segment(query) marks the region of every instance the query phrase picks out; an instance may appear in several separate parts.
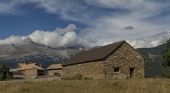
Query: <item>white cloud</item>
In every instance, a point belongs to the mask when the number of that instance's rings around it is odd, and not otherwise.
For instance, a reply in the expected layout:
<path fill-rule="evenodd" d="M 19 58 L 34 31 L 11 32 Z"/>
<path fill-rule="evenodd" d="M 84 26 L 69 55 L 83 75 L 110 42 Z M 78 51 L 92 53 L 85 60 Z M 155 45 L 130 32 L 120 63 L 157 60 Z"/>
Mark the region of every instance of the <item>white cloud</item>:
<path fill-rule="evenodd" d="M 22 38 L 23 37 L 17 36 L 10 36 L 10 37 L 3 40 L 0 40 L 0 45 L 12 45 L 12 44 L 16 45 L 20 45 L 24 44 L 24 42 Z"/>
<path fill-rule="evenodd" d="M 105 42 L 101 45 L 103 46 L 108 45 L 113 43 L 113 41 L 108 41 L 110 42 Z"/>
<path fill-rule="evenodd" d="M 135 48 L 147 48 L 154 47 L 152 45 L 148 43 L 143 39 L 139 38 L 141 39 L 131 40 L 126 40 L 127 44 L 128 43 Z"/>
<path fill-rule="evenodd" d="M 139 0 L 133 1 L 135 0 L 106 0 L 108 1 L 102 0 L 96 0 L 99 2 L 94 2 L 94 0 L 87 0 L 88 3 L 95 6 L 108 8 L 113 9 L 118 9 L 116 10 L 120 12 L 114 12 L 110 15 L 104 15 L 94 22 L 93 32 L 89 33 L 89 37 L 99 37 L 104 40 L 98 40 L 98 43 L 101 43 L 111 41 L 115 42 L 121 40 L 128 40 L 130 43 L 130 40 L 132 40 L 131 42 L 136 48 L 143 47 L 149 47 L 159 45 L 161 44 L 152 43 L 151 45 L 149 44 L 145 44 L 147 43 L 142 41 L 136 40 L 140 37 L 144 37 L 147 42 L 156 41 L 154 42 L 159 42 L 151 39 L 150 38 L 153 34 L 154 36 L 154 34 L 167 29 L 170 29 L 169 24 L 170 26 L 170 22 L 168 22 L 166 20 L 168 19 L 159 16 L 162 13 L 169 5 L 166 4 L 158 1 L 153 1 Z M 126 27 L 129 26 L 129 25 L 135 27 L 135 29 L 130 31 L 126 30 L 121 30 L 121 29 Z M 163 20 L 168 23 L 167 24 L 163 24 L 158 22 L 158 21 Z M 160 42 L 164 43 L 161 39 Z M 155 18 L 158 16 L 160 17 L 159 18 Z M 156 19 L 157 22 L 155 22 Z"/>
<path fill-rule="evenodd" d="M 81 1 L 77 0 L 72 1 L 68 0 L 24 0 L 12 1 L 12 0 L 8 3 L 4 3 L 0 4 L 0 14 L 4 12 L 1 11 L 11 11 L 8 13 L 13 13 L 17 10 L 16 6 L 25 4 L 30 3 L 34 3 L 36 7 L 34 8 L 40 8 L 44 9 L 47 13 L 51 13 L 60 15 L 62 19 L 69 20 L 73 20 L 79 22 L 85 23 L 91 27 L 90 29 L 86 29 L 80 33 L 75 33 L 76 27 L 75 25 L 70 25 L 64 29 L 58 28 L 53 31 L 41 31 L 37 30 L 28 36 L 35 42 L 54 47 L 61 46 L 66 46 L 75 44 L 75 45 L 79 44 L 86 45 L 96 42 L 94 40 L 99 41 L 94 45 L 101 45 L 105 42 L 112 41 L 114 42 L 122 40 L 126 40 L 130 43 L 136 48 L 143 47 L 151 47 L 159 45 L 165 42 L 169 35 L 165 36 L 159 36 L 159 38 L 149 38 L 156 33 L 170 29 L 170 21 L 169 8 L 170 4 L 166 2 L 162 2 L 158 0 L 85 0 Z M 120 29 L 125 28 L 129 26 L 136 28 L 130 31 L 126 30 L 122 30 Z M 142 36 L 145 40 L 137 39 Z M 6 9 L 7 10 L 3 10 L 3 8 Z"/>
<path fill-rule="evenodd" d="M 16 9 L 12 9 L 12 5 L 10 6 L 7 4 L 0 3 L 0 13 L 1 15 L 8 14 L 13 14 L 13 13 L 15 10 Z"/>
<path fill-rule="evenodd" d="M 40 31 L 38 30 L 29 35 L 29 38 L 31 38 L 33 42 L 40 43 L 38 44 L 43 44 L 47 46 L 56 47 L 63 47 L 72 46 L 81 45 L 85 47 L 87 47 L 90 45 L 88 44 L 95 43 L 94 39 L 93 41 L 92 39 L 79 37 L 75 32 L 75 29 L 77 29 L 75 25 L 73 24 L 71 24 L 69 25 L 65 28 L 64 29 L 60 28 L 55 29 L 57 30 L 51 31 Z"/>
<path fill-rule="evenodd" d="M 35 31 L 31 34 L 27 36 L 11 36 L 8 38 L 4 40 L 0 40 L 0 45 L 13 45 L 11 44 L 17 45 L 21 45 L 26 43 L 28 43 L 24 40 L 30 38 L 33 42 L 41 44 L 52 47 L 61 47 L 76 46 L 80 45 L 85 47 L 89 47 L 89 45 L 96 42 L 95 40 L 88 38 L 86 38 L 79 36 L 75 33 L 75 29 L 77 29 L 77 27 L 73 24 L 68 25 L 67 27 L 62 29 L 63 28 L 58 28 L 53 31 L 45 31 L 37 30 Z"/>
<path fill-rule="evenodd" d="M 73 24 L 69 24 L 66 28 L 58 28 L 53 31 L 43 31 L 37 30 L 31 34 L 27 36 L 10 36 L 10 37 L 3 40 L 0 40 L 0 45 L 21 45 L 27 43 L 26 40 L 26 39 L 30 38 L 33 42 L 41 44 L 52 47 L 62 47 L 73 46 L 80 45 L 85 47 L 89 47 L 89 45 L 94 44 L 97 42 L 97 41 L 90 38 L 82 38 L 81 35 L 79 36 L 73 31 L 78 28 Z M 166 42 L 170 37 L 170 33 L 169 31 L 166 31 L 159 33 L 151 37 L 154 39 L 150 42 L 146 42 L 146 40 L 142 38 L 136 39 L 127 39 L 126 42 L 127 42 L 135 48 L 149 48 L 158 46 Z M 116 41 L 107 41 L 107 39 L 105 40 L 101 41 L 105 43 L 101 44 L 99 44 L 99 46 L 101 45 L 103 46 L 114 43 Z M 63 34 L 62 32 L 63 30 Z"/>
<path fill-rule="evenodd" d="M 154 39 L 151 43 L 153 46 L 153 47 L 166 43 L 166 42 L 170 37 L 170 31 L 164 31 L 162 32 L 157 34 L 151 37 Z"/>
<path fill-rule="evenodd" d="M 135 48 L 149 48 L 158 46 L 163 44 L 167 42 L 166 41 L 170 38 L 170 31 L 166 31 L 159 33 L 151 37 L 154 39 L 150 42 L 147 42 L 142 38 L 134 40 L 126 40 L 127 42 Z"/>
<path fill-rule="evenodd" d="M 170 38 L 170 31 L 163 31 L 163 32 L 156 34 L 152 36 L 152 40 L 149 42 L 147 42 L 144 38 L 132 39 L 128 39 L 125 41 L 135 48 L 149 48 L 158 46 L 163 44 L 167 42 L 166 41 Z M 104 42 L 102 45 L 102 46 L 110 44 L 114 42 L 115 41 L 110 41 L 108 42 Z"/>

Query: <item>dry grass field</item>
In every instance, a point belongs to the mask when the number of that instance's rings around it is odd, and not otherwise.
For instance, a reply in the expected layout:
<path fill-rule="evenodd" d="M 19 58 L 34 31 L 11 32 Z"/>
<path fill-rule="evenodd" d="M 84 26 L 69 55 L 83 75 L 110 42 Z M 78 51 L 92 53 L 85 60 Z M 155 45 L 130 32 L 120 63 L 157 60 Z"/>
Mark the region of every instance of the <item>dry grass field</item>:
<path fill-rule="evenodd" d="M 48 80 L 44 81 L 40 80 L 36 81 L 18 81 L 4 82 L 0 82 L 0 93 L 170 93 L 170 79 L 129 79 L 127 80 Z"/>

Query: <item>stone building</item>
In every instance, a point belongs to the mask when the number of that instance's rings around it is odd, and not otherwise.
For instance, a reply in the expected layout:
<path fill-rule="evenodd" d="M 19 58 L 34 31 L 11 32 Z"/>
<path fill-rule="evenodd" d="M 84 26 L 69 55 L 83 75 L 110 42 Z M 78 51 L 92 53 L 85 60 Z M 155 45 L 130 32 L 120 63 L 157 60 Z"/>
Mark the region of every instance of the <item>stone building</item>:
<path fill-rule="evenodd" d="M 77 53 L 76 55 L 72 57 L 64 63 L 63 64 L 63 77 L 67 78 L 71 78 L 78 74 L 80 74 L 84 77 L 95 78 L 93 79 L 112 78 L 125 78 L 130 77 L 143 78 L 144 76 L 144 58 L 141 54 L 125 41 L 121 41 L 112 44 L 100 47 L 85 51 Z"/>
<path fill-rule="evenodd" d="M 40 76 L 45 74 L 44 70 L 45 72 L 45 69 L 44 69 L 37 64 L 35 63 L 18 63 L 18 65 L 14 68 L 16 69 L 20 72 L 27 78 Z"/>
<path fill-rule="evenodd" d="M 62 64 L 51 64 L 47 69 L 48 76 L 54 76 L 55 75 L 62 76 Z"/>
<path fill-rule="evenodd" d="M 11 69 L 8 71 L 12 73 L 12 75 L 13 79 L 24 79 L 25 77 L 21 72 L 16 69 Z"/>

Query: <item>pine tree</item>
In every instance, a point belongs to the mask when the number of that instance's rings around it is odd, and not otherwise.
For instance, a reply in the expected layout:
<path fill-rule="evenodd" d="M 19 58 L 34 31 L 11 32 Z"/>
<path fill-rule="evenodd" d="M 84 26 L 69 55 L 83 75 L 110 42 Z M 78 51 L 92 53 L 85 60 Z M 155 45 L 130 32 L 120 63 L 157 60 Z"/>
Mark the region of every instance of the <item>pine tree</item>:
<path fill-rule="evenodd" d="M 7 80 L 12 78 L 12 73 L 9 72 L 9 68 L 4 64 L 0 64 L 0 81 Z"/>
<path fill-rule="evenodd" d="M 162 61 L 162 65 L 165 66 L 170 66 L 170 38 L 168 41 L 167 39 L 166 48 L 167 49 L 162 50 L 163 57 Z"/>

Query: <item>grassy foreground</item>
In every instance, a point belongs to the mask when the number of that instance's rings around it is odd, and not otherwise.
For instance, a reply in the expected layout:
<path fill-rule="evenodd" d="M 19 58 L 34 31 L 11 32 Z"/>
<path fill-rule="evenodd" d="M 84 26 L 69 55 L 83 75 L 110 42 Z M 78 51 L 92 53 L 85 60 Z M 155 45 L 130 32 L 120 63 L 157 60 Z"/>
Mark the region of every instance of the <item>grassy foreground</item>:
<path fill-rule="evenodd" d="M 43 80 L 35 81 L 24 81 L 16 82 L 18 81 L 6 82 L 0 82 L 0 93 L 170 93 L 170 79 L 130 79 L 128 80 L 51 80 L 41 81 Z"/>

